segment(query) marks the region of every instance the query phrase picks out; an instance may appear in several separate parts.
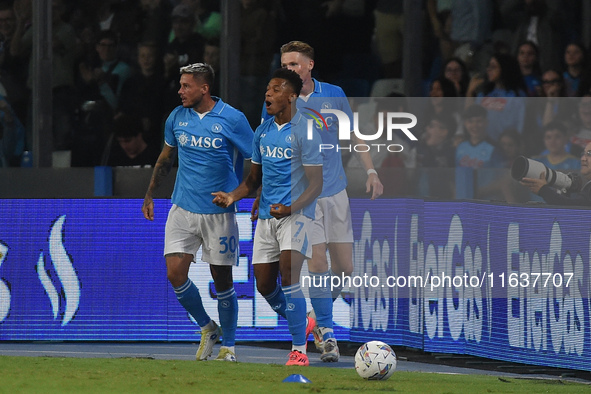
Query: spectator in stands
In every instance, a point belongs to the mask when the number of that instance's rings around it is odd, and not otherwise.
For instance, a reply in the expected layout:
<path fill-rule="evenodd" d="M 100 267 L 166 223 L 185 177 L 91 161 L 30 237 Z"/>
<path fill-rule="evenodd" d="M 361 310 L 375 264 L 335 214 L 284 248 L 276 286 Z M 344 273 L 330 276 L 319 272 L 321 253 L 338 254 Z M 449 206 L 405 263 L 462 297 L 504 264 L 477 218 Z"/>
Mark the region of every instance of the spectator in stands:
<path fill-rule="evenodd" d="M 478 173 L 479 186 L 477 190 L 477 198 L 496 201 L 517 202 L 525 202 L 529 200 L 530 194 L 522 188 L 511 177 L 510 172 L 506 170 L 511 168 L 515 159 L 522 154 L 522 141 L 521 136 L 516 129 L 505 129 L 499 138 L 499 144 L 493 152 L 493 156 L 491 160 L 491 169 Z"/>
<path fill-rule="evenodd" d="M 406 97 L 397 93 L 390 93 L 385 97 L 375 98 L 371 100 L 375 103 L 375 106 L 370 103 L 360 105 L 358 111 L 364 115 L 369 112 L 366 123 L 360 126 L 362 134 L 373 135 L 379 128 L 380 121 L 385 125 L 387 112 L 408 112 L 408 103 Z M 400 145 L 402 150 L 399 152 L 390 152 L 386 149 L 373 149 L 369 151 L 373 163 L 375 168 L 388 167 L 405 167 L 408 163 L 409 167 L 414 167 L 414 162 L 409 162 L 414 159 L 414 153 L 410 154 L 414 147 L 414 142 L 400 136 L 395 133 L 392 134 L 392 140 L 387 140 L 387 133 L 384 132 L 374 143 L 387 145 L 394 144 Z M 350 152 L 343 152 L 343 163 L 348 168 L 364 168 L 360 155 Z"/>
<path fill-rule="evenodd" d="M 12 39 L 16 30 L 16 18 L 14 14 L 13 6 L 11 1 L 2 1 L 0 4 L 0 39 L 2 43 L 2 47 L 5 52 L 9 50 L 10 42 Z M 7 68 L 4 64 L 2 68 Z M 6 62 L 6 59 L 3 61 Z"/>
<path fill-rule="evenodd" d="M 560 67 L 560 62 L 556 61 L 560 58 L 561 49 L 563 44 L 562 39 L 564 31 L 564 14 L 556 2 L 551 3 L 544 0 L 504 0 L 500 5 L 500 13 L 501 17 L 513 31 L 513 40 L 511 53 L 516 53 L 519 45 L 526 41 L 531 41 L 540 48 L 539 60 L 540 66 L 543 70 Z"/>
<path fill-rule="evenodd" d="M 456 167 L 469 167 L 475 169 L 492 167 L 493 153 L 495 149 L 494 145 L 487 139 L 487 121 L 488 111 L 479 105 L 473 104 L 464 111 L 463 118 L 466 134 L 466 140 L 457 146 L 455 158 Z"/>
<path fill-rule="evenodd" d="M 193 10 L 196 23 L 194 31 L 206 39 L 218 39 L 220 38 L 222 23 L 222 17 L 220 11 L 219 0 L 181 0 L 181 4 L 186 4 Z"/>
<path fill-rule="evenodd" d="M 453 53 L 453 45 L 450 38 L 451 28 L 451 12 L 452 2 L 450 1 L 434 0 L 427 0 L 427 10 L 433 33 L 438 41 L 441 58 L 445 61 L 451 57 Z"/>
<path fill-rule="evenodd" d="M 274 30 L 268 28 L 275 23 L 273 14 L 263 6 L 262 2 L 258 0 L 241 0 L 242 9 L 240 17 L 241 29 L 240 58 L 240 97 L 241 108 L 254 130 L 260 122 L 260 107 L 259 102 L 264 95 L 274 51 Z"/>
<path fill-rule="evenodd" d="M 492 56 L 486 69 L 487 78 L 485 82 L 478 74 L 471 79 L 467 94 L 466 106 L 474 102 L 473 96 L 477 96 L 476 102 L 488 111 L 488 126 L 487 133 L 492 141 L 497 141 L 502 131 L 509 128 L 515 128 L 521 133 L 523 129 L 525 110 L 525 87 L 517 61 L 514 57 L 506 54 L 498 53 Z"/>
<path fill-rule="evenodd" d="M 580 161 L 578 158 L 567 152 L 565 148 L 568 141 L 567 130 L 566 126 L 560 122 L 552 122 L 544 126 L 544 143 L 546 151 L 540 155 L 533 157 L 536 160 L 541 162 L 551 169 L 558 170 L 580 170 Z"/>
<path fill-rule="evenodd" d="M 108 156 L 106 159 L 106 165 L 111 166 L 136 167 L 138 168 L 153 167 L 158 159 L 160 152 L 160 147 L 152 144 L 149 144 L 144 140 L 141 128 L 137 126 L 141 123 L 141 119 L 131 115 L 124 114 L 115 119 L 114 123 L 112 141 L 111 146 L 107 146 L 108 152 Z"/>
<path fill-rule="evenodd" d="M 210 39 L 205 42 L 203 61 L 208 64 L 213 68 L 215 75 L 214 85 L 210 87 L 211 93 L 214 96 L 220 96 L 221 93 L 220 88 L 220 43 L 218 39 Z"/>
<path fill-rule="evenodd" d="M 526 41 L 518 47 L 517 55 L 517 59 L 526 89 L 526 93 L 528 97 L 536 97 L 541 95 L 541 73 L 538 60 L 539 54 L 539 50 L 536 44 L 530 41 Z"/>
<path fill-rule="evenodd" d="M 417 166 L 422 167 L 455 167 L 455 149 L 452 138 L 457 127 L 455 118 L 448 112 L 434 114 L 431 118 L 426 128 L 425 132 L 421 135 L 421 139 L 417 149 Z"/>
<path fill-rule="evenodd" d="M 548 124 L 552 122 L 559 121 L 565 123 L 571 119 L 573 112 L 573 106 L 572 99 L 566 97 L 566 93 L 562 74 L 556 70 L 550 69 L 543 73 L 541 81 L 541 94 L 542 98 L 528 101 L 526 120 L 524 125 L 523 136 L 525 147 L 525 155 L 530 156 L 537 155 L 544 150 L 543 133 L 543 128 Z"/>
<path fill-rule="evenodd" d="M 490 186 L 494 183 L 496 174 L 492 171 L 487 170 L 495 167 L 495 146 L 487 136 L 487 110 L 477 104 L 473 104 L 464 111 L 463 117 L 466 134 L 466 139 L 457 146 L 455 158 L 456 168 L 456 184 L 461 184 L 464 178 L 468 178 L 471 184 L 474 176 L 476 174 L 476 191 Z"/>
<path fill-rule="evenodd" d="M 450 80 L 444 77 L 441 77 L 434 80 L 431 84 L 429 93 L 429 97 L 434 98 L 451 97 L 455 97 L 457 96 L 455 87 L 454 83 Z M 441 112 L 442 108 L 441 109 L 442 100 L 433 100 L 432 98 L 431 102 L 436 108 L 436 112 Z"/>
<path fill-rule="evenodd" d="M 115 33 L 118 41 L 118 51 L 117 55 L 126 62 L 132 62 L 134 58 L 134 52 L 141 36 L 140 25 L 141 27 L 141 7 L 137 6 L 136 1 L 104 0 L 96 3 L 100 4 L 96 13 L 93 23 L 92 30 L 96 32 L 110 31 Z"/>
<path fill-rule="evenodd" d="M 65 10 L 63 0 L 52 0 L 52 36 L 53 40 L 52 49 L 52 92 L 53 136 L 52 140 L 53 150 L 71 150 L 73 128 L 73 115 L 76 107 L 75 76 L 75 64 L 77 57 L 77 39 L 73 27 L 62 19 Z M 27 87 L 32 90 L 32 69 L 33 65 L 31 61 L 33 53 L 33 30 L 30 24 L 32 20 L 32 4 L 27 1 L 17 1 L 14 8 L 17 24 L 10 47 L 12 55 L 18 57 L 24 62 L 29 62 Z M 32 128 L 27 126 L 27 145 L 30 149 L 32 142 Z"/>
<path fill-rule="evenodd" d="M 27 71 L 27 59 L 22 57 L 16 56 L 11 53 L 11 45 L 16 29 L 16 18 L 14 13 L 12 1 L 2 1 L 0 4 L 0 82 L 4 91 L 1 93 L 9 99 L 12 107 L 15 112 L 20 119 L 26 119 L 28 93 L 26 89 Z"/>
<path fill-rule="evenodd" d="M 205 41 L 203 37 L 194 31 L 195 25 L 195 18 L 193 9 L 186 4 L 179 4 L 173 10 L 171 15 L 172 21 L 172 30 L 174 34 L 174 39 L 165 47 L 164 63 L 165 78 L 169 81 L 174 81 L 175 85 L 173 90 L 176 96 L 176 84 L 178 81 L 178 71 L 180 67 L 202 61 Z"/>
<path fill-rule="evenodd" d="M 450 168 L 455 166 L 455 148 L 453 144 L 453 136 L 457 127 L 455 118 L 449 113 L 444 113 L 433 114 L 424 132 L 421 136 L 417 149 L 417 167 L 424 168 L 429 168 L 428 172 L 423 172 L 419 178 L 420 192 L 421 195 L 441 198 L 452 198 L 454 185 L 450 178 L 436 169 Z"/>
<path fill-rule="evenodd" d="M 80 62 L 79 68 L 81 79 L 81 84 L 80 88 L 82 100 L 81 111 L 81 121 L 77 132 L 72 160 L 73 166 L 96 166 L 100 160 L 110 129 L 115 112 L 119 107 L 121 94 L 124 84 L 132 72 L 131 67 L 117 56 L 118 39 L 116 33 L 109 31 L 104 31 L 99 33 L 95 46 L 96 56 L 94 60 Z"/>
<path fill-rule="evenodd" d="M 451 7 L 451 39 L 455 48 L 454 55 L 464 61 L 469 69 L 480 69 L 485 64 L 487 56 L 484 47 L 491 37 L 491 33 L 493 9 L 491 0 L 454 0 Z"/>
<path fill-rule="evenodd" d="M 446 61 L 442 69 L 442 76 L 450 80 L 454 83 L 456 91 L 456 95 L 459 97 L 465 97 L 467 89 L 469 84 L 470 78 L 469 72 L 464 62 L 461 59 L 453 57 Z"/>
<path fill-rule="evenodd" d="M 587 144 L 591 143 L 591 93 L 579 99 L 577 110 L 577 117 L 574 125 L 575 129 L 575 134 L 570 137 L 571 148 L 570 152 L 574 155 L 577 156 Z"/>
<path fill-rule="evenodd" d="M 461 126 L 461 116 L 459 112 L 461 108 L 460 104 L 463 103 L 463 99 L 458 99 L 456 96 L 456 91 L 454 83 L 446 78 L 440 77 L 432 82 L 429 94 L 430 98 L 427 102 L 427 106 L 424 117 L 428 122 L 432 119 L 434 115 L 445 113 L 453 117 L 457 128 L 451 131 L 451 135 L 462 134 L 463 130 Z"/>
<path fill-rule="evenodd" d="M 139 33 L 140 37 L 140 42 L 155 42 L 158 46 L 162 50 L 168 41 L 168 36 L 171 29 L 171 23 L 170 16 L 172 9 L 171 3 L 166 0 L 141 0 L 140 3 L 141 7 L 139 19 L 140 23 Z"/>
<path fill-rule="evenodd" d="M 540 178 L 523 178 L 520 183 L 534 193 L 542 197 L 545 202 L 552 205 L 575 206 L 591 206 L 591 142 L 585 146 L 580 161 L 581 167 L 580 174 L 583 184 L 580 190 L 567 191 L 566 194 L 551 187 L 547 183 L 545 179 L 545 173 L 540 174 Z"/>
<path fill-rule="evenodd" d="M 71 5 L 70 21 L 75 31 L 78 41 L 80 55 L 79 56 L 78 62 L 94 60 L 97 55 L 95 49 L 97 36 L 100 30 L 96 24 L 96 20 L 98 12 L 98 8 L 102 6 L 101 3 L 88 0 L 83 0 Z M 77 78 L 80 79 L 79 72 L 77 73 Z"/>
<path fill-rule="evenodd" d="M 93 98 L 105 101 L 111 111 L 117 110 L 119 103 L 119 99 L 123 84 L 131 76 L 132 70 L 130 66 L 125 62 L 119 59 L 117 52 L 119 40 L 115 32 L 107 30 L 99 33 L 95 48 L 98 57 L 95 64 L 90 64 L 86 62 L 79 63 L 79 70 L 83 81 L 88 89 L 94 90 L 98 88 L 99 95 Z"/>
<path fill-rule="evenodd" d="M 518 156 L 522 155 L 522 147 L 523 145 L 521 136 L 516 129 L 511 128 L 503 131 L 499 138 L 499 143 L 497 149 L 495 149 L 493 161 L 495 168 L 511 168 L 513 162 Z"/>
<path fill-rule="evenodd" d="M 166 90 L 166 84 L 162 71 L 162 62 L 158 46 L 155 42 L 143 42 L 138 45 L 137 54 L 137 65 L 139 69 L 135 74 L 124 82 L 119 103 L 119 112 L 138 117 L 141 122 L 135 127 L 141 127 L 143 137 L 149 144 L 160 147 L 163 138 L 162 131 L 165 113 L 162 98 Z"/>
<path fill-rule="evenodd" d="M 382 73 L 384 78 L 399 78 L 402 73 L 402 57 L 404 22 L 404 0 L 378 0 L 374 11 L 375 21 L 375 36 L 377 47 L 377 52 L 380 58 L 382 66 Z"/>
<path fill-rule="evenodd" d="M 581 81 L 582 74 L 585 69 L 586 57 L 586 51 L 584 46 L 579 43 L 572 42 L 567 45 L 565 49 L 564 56 L 565 69 L 563 76 L 565 83 L 566 93 L 568 97 L 574 97 L 578 95 L 579 85 Z"/>
<path fill-rule="evenodd" d="M 569 99 L 560 99 L 567 97 L 564 81 L 561 74 L 557 70 L 550 69 L 543 73 L 541 83 L 542 81 L 542 92 L 541 96 L 547 98 L 544 101 L 544 110 L 542 115 L 540 124 L 543 126 L 555 120 L 565 121 L 571 116 L 572 112 L 569 105 L 566 105 L 572 101 Z"/>
<path fill-rule="evenodd" d="M 412 141 L 393 132 L 391 141 L 387 139 L 387 133 L 383 132 L 379 139 L 372 141 L 376 144 L 382 144 L 380 149 L 370 149 L 371 160 L 381 177 L 385 177 L 387 181 L 384 185 L 384 194 L 391 197 L 407 195 L 409 185 L 404 168 L 416 168 L 416 141 Z M 363 134 L 372 135 L 379 129 L 380 117 L 383 125 L 386 120 L 387 112 L 409 112 L 409 106 L 407 98 L 399 93 L 392 92 L 381 97 L 376 97 L 369 102 L 359 105 L 357 110 L 360 115 L 370 115 L 361 119 L 360 129 Z M 353 152 L 343 152 L 342 158 L 344 167 L 346 168 L 349 179 L 364 179 L 366 173 L 360 155 Z M 366 186 L 361 182 L 350 182 L 348 187 L 352 190 L 358 189 L 360 194 L 366 191 Z M 389 152 L 386 146 L 391 146 Z M 401 119 L 401 123 L 406 121 Z"/>

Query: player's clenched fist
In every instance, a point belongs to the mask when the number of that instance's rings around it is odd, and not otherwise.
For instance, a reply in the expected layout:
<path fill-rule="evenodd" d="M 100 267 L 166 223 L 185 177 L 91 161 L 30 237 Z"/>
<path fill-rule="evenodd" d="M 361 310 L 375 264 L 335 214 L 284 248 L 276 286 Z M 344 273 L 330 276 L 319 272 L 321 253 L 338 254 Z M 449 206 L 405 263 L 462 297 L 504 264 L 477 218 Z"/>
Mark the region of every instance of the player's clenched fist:
<path fill-rule="evenodd" d="M 277 219 L 280 219 L 284 217 L 292 215 L 291 214 L 291 208 L 292 207 L 281 204 L 271 204 L 270 207 L 270 215 Z"/>
<path fill-rule="evenodd" d="M 154 203 L 152 198 L 148 196 L 146 196 L 143 203 L 142 210 L 143 213 L 145 218 L 149 220 L 154 220 Z"/>

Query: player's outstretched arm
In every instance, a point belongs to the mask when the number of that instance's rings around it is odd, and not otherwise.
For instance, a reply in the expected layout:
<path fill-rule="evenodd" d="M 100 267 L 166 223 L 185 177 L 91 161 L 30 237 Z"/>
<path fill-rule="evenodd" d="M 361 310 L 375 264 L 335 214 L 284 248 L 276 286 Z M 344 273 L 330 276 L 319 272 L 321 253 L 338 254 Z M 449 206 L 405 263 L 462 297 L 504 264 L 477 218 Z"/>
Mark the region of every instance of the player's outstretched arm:
<path fill-rule="evenodd" d="M 226 208 L 235 202 L 240 200 L 248 196 L 253 192 L 261 185 L 262 177 L 262 168 L 260 164 L 252 163 L 247 177 L 237 188 L 230 192 L 226 192 L 220 191 L 211 193 L 214 197 L 212 201 L 215 204 L 221 207 Z"/>
<path fill-rule="evenodd" d="M 165 144 L 155 165 L 148 189 L 145 196 L 142 208 L 142 211 L 146 219 L 150 220 L 154 220 L 154 205 L 152 196 L 154 191 L 160 186 L 162 179 L 166 177 L 170 173 L 174 159 L 176 149 Z"/>
<path fill-rule="evenodd" d="M 372 159 L 370 153 L 366 151 L 362 152 L 358 152 L 360 160 L 364 168 L 368 174 L 368 177 L 366 183 L 366 193 L 371 193 L 371 199 L 373 200 L 377 198 L 383 194 L 383 186 L 374 167 Z M 361 144 L 364 142 L 358 138 L 355 133 L 351 133 L 351 136 L 355 144 Z"/>

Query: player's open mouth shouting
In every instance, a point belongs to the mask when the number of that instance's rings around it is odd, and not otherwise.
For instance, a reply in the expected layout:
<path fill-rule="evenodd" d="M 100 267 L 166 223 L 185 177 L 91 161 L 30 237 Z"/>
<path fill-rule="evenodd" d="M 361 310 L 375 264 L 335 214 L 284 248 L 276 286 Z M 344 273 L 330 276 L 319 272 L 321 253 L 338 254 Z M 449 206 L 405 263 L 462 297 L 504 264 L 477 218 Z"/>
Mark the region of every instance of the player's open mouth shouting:
<path fill-rule="evenodd" d="M 268 113 L 269 113 L 269 109 L 272 108 L 273 103 L 269 100 L 266 100 L 265 102 L 265 106 L 266 108 Z"/>

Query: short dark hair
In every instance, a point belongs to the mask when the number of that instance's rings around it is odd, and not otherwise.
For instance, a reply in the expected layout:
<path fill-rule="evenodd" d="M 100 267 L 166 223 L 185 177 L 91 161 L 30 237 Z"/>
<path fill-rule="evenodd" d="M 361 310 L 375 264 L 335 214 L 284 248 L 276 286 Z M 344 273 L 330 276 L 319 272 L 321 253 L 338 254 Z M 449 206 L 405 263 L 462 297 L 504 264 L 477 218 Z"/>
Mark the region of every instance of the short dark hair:
<path fill-rule="evenodd" d="M 278 68 L 273 74 L 272 78 L 278 78 L 286 80 L 293 90 L 296 95 L 299 96 L 301 92 L 303 86 L 303 82 L 300 77 L 297 73 L 291 70 L 284 68 Z"/>
<path fill-rule="evenodd" d="M 115 31 L 109 30 L 106 30 L 99 32 L 96 39 L 96 44 L 100 43 L 101 40 L 106 39 L 113 41 L 114 44 L 118 45 L 119 43 L 119 36 Z"/>
<path fill-rule="evenodd" d="M 205 45 L 208 46 L 213 46 L 220 47 L 220 39 L 216 37 L 211 37 L 213 38 L 210 38 L 205 41 Z"/>
<path fill-rule="evenodd" d="M 154 49 L 158 54 L 160 51 L 160 47 L 157 42 L 153 41 L 140 41 L 137 45 L 137 49 L 142 48 L 149 48 Z"/>
<path fill-rule="evenodd" d="M 142 125 L 141 120 L 138 116 L 129 114 L 122 114 L 122 115 L 114 119 L 113 126 L 113 131 L 115 138 L 129 138 L 137 136 L 138 134 L 142 132 Z"/>
<path fill-rule="evenodd" d="M 454 83 L 450 80 L 444 77 L 440 77 L 436 79 L 435 79 L 431 82 L 430 87 L 432 88 L 435 82 L 439 82 L 442 90 L 444 98 L 445 97 L 457 97 L 457 92 Z"/>
<path fill-rule="evenodd" d="M 477 104 L 472 104 L 474 105 L 470 105 L 464 112 L 463 115 L 463 120 L 475 117 L 481 117 L 486 119 L 488 114 L 486 109 L 481 106 Z"/>
<path fill-rule="evenodd" d="M 451 113 L 446 112 L 442 112 L 440 113 L 432 115 L 434 116 L 430 119 L 436 121 L 440 123 L 444 126 L 444 128 L 448 130 L 449 134 L 448 133 L 449 136 L 454 135 L 457 127 L 457 125 L 456 121 Z"/>
<path fill-rule="evenodd" d="M 14 14 L 13 3 L 13 1 L 0 1 L 0 11 L 8 11 L 6 10 L 12 11 L 13 15 Z"/>
<path fill-rule="evenodd" d="M 551 121 L 543 127 L 543 134 L 544 134 L 548 131 L 553 130 L 557 130 L 561 133 L 565 135 L 567 135 L 567 129 L 565 125 L 562 122 L 558 121 Z"/>
<path fill-rule="evenodd" d="M 500 140 L 504 137 L 508 137 L 514 141 L 519 147 L 521 147 L 523 138 L 517 129 L 513 127 L 510 127 L 506 129 L 500 134 L 498 140 L 500 144 Z"/>
<path fill-rule="evenodd" d="M 180 74 L 192 74 L 194 78 L 199 77 L 203 78 L 207 84 L 212 88 L 215 80 L 215 73 L 213 69 L 209 64 L 205 63 L 195 63 L 180 68 Z"/>

